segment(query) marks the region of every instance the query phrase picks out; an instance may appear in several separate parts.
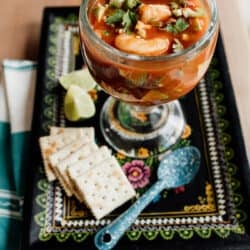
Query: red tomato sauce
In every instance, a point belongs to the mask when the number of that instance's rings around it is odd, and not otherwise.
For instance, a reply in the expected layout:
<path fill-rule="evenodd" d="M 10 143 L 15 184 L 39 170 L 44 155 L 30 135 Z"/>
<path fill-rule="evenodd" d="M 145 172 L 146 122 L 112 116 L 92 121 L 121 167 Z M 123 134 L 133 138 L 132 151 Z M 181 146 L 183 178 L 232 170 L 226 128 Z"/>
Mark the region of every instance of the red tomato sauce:
<path fill-rule="evenodd" d="M 172 9 L 170 8 L 171 4 L 176 1 L 170 0 L 141 0 L 141 4 L 146 5 L 157 5 L 168 6 L 171 12 L 171 16 L 166 20 L 162 22 L 160 27 L 156 25 L 152 24 L 151 28 L 145 29 L 145 37 L 142 37 L 142 39 L 164 38 L 169 40 L 170 43 L 169 48 L 164 54 L 169 54 L 174 52 L 172 48 L 176 38 L 180 42 L 184 49 L 188 48 L 197 42 L 204 34 L 207 31 L 210 19 L 209 11 L 207 11 L 207 7 L 202 0 L 186 0 L 185 8 L 179 8 L 182 9 L 190 9 L 193 11 L 197 11 L 197 9 L 202 9 L 203 11 L 202 15 L 195 17 L 184 17 L 183 15 L 179 17 L 174 15 Z M 116 37 L 122 32 L 122 29 L 114 25 L 110 25 L 105 22 L 106 18 L 111 15 L 114 8 L 107 8 L 101 20 L 98 20 L 94 11 L 98 5 L 107 6 L 110 1 L 101 0 L 97 0 L 89 12 L 89 19 L 93 29 L 101 39 L 112 46 L 122 50 L 116 46 L 115 41 Z M 188 24 L 188 28 L 183 31 L 177 33 L 173 33 L 169 32 L 164 29 L 168 24 L 174 24 L 178 18 L 183 18 L 186 22 Z M 139 11 L 137 9 L 136 13 L 138 17 L 139 22 L 141 17 Z M 133 33 L 138 36 L 138 32 L 134 29 L 129 33 Z"/>
<path fill-rule="evenodd" d="M 84 51 L 90 71 L 95 79 L 107 93 L 124 101 L 140 105 L 152 105 L 164 103 L 177 99 L 191 91 L 198 83 L 205 73 L 211 60 L 215 48 L 218 32 L 217 27 L 212 35 L 204 47 L 198 49 L 188 57 L 184 55 L 170 60 L 157 61 L 150 63 L 144 60 L 122 63 L 107 56 L 103 53 L 101 45 L 93 44 L 82 30 L 80 34 Z M 171 11 L 169 17 L 155 23 L 156 18 L 153 22 L 149 19 L 148 23 L 141 23 L 143 29 L 138 32 L 136 26 L 142 17 L 142 10 L 138 8 L 133 10 L 137 16 L 136 23 L 130 28 L 129 32 L 125 30 L 122 23 L 108 24 L 106 19 L 114 13 L 114 9 L 108 7 L 109 1 L 101 0 L 96 0 L 95 4 L 89 10 L 88 14 L 90 22 L 95 33 L 104 41 L 115 48 L 125 52 L 147 56 L 148 50 L 156 48 L 161 54 L 154 53 L 157 55 L 166 55 L 178 52 L 176 48 L 181 51 L 195 44 L 206 32 L 210 23 L 211 16 L 206 0 L 179 0 L 180 2 L 185 1 L 185 7 L 181 6 L 181 15 L 177 16 L 173 13 L 171 5 L 178 0 L 141 0 L 141 4 L 147 5 L 162 5 L 166 12 Z M 197 17 L 188 16 L 183 14 L 183 8 L 187 8 L 193 13 L 200 9 L 202 10 Z M 95 10 L 100 4 L 105 10 L 101 16 L 97 17 Z M 173 32 L 173 27 L 179 18 L 181 24 L 178 28 L 177 32 Z M 123 44 L 119 43 L 121 39 L 117 39 L 122 35 L 127 39 Z"/>

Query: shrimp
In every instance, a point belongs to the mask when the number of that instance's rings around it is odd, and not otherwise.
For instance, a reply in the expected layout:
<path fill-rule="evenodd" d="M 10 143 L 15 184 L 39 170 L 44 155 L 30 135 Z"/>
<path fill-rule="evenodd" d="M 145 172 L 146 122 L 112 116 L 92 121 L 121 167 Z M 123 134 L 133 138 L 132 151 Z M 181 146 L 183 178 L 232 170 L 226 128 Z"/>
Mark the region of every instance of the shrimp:
<path fill-rule="evenodd" d="M 168 49 L 169 47 L 170 42 L 169 42 L 168 38 L 164 37 L 165 38 L 159 38 L 145 39 L 138 37 L 134 34 L 128 34 L 124 33 L 119 35 L 115 38 L 115 46 L 119 49 L 126 52 L 146 56 L 156 56 L 164 54 Z"/>
<path fill-rule="evenodd" d="M 171 12 L 170 9 L 167 5 L 155 4 L 141 4 L 139 8 L 139 13 L 141 17 L 140 20 L 146 24 L 156 24 L 160 22 L 165 21 L 171 16 Z"/>

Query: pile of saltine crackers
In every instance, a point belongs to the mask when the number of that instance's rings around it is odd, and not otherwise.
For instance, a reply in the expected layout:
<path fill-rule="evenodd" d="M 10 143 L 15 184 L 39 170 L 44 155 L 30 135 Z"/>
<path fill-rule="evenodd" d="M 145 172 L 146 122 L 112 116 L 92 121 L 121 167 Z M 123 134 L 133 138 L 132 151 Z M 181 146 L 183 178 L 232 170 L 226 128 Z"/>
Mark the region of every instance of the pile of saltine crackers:
<path fill-rule="evenodd" d="M 44 164 L 45 172 L 49 182 L 58 180 L 68 197 L 75 196 L 80 202 L 84 202 L 89 208 L 96 219 L 100 219 L 107 215 L 115 209 L 123 204 L 135 196 L 135 192 L 116 159 L 105 145 L 100 147 L 95 143 L 94 127 L 74 128 L 69 128 L 51 127 L 49 136 L 40 137 L 39 142 L 42 156 Z"/>

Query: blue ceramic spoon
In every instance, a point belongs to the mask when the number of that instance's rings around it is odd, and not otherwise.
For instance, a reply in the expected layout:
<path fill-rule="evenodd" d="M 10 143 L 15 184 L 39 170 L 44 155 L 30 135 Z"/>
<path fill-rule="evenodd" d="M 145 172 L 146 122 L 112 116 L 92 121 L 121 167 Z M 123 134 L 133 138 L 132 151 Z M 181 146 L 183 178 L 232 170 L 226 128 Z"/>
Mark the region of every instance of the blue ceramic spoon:
<path fill-rule="evenodd" d="M 199 168 L 200 162 L 200 153 L 198 149 L 190 146 L 178 149 L 167 155 L 163 157 L 161 161 L 157 171 L 158 181 L 145 193 L 128 209 L 110 224 L 105 227 L 98 232 L 95 236 L 95 243 L 96 247 L 100 250 L 107 250 L 112 249 L 123 235 L 128 228 L 132 225 L 138 216 L 143 210 L 162 190 L 167 189 L 176 188 L 189 183 L 193 179 L 197 172 Z"/>

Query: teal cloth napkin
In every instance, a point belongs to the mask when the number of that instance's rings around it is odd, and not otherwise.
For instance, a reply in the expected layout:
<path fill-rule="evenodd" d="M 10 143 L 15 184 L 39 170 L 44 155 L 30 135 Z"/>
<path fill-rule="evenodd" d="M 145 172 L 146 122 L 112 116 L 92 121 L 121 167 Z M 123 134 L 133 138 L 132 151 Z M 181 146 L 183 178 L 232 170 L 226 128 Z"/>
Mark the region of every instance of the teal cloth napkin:
<path fill-rule="evenodd" d="M 3 60 L 3 76 L 0 82 L 0 250 L 15 250 L 19 249 L 21 235 L 23 198 L 25 189 L 25 176 L 27 172 L 27 163 L 29 159 L 30 136 L 33 108 L 35 84 L 36 72 L 36 63 L 31 61 Z"/>

